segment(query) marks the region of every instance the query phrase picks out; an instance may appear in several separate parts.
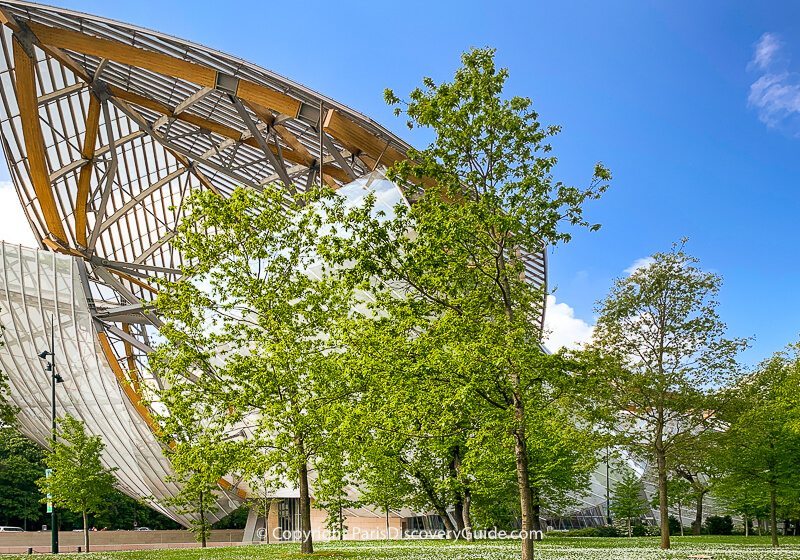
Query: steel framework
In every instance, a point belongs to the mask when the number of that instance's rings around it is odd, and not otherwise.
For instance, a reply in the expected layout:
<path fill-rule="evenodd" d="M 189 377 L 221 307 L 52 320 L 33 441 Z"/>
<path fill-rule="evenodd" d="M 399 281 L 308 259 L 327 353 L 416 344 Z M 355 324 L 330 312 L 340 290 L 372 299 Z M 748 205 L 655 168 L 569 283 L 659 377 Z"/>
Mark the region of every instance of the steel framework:
<path fill-rule="evenodd" d="M 159 379 L 144 379 L 146 355 L 151 351 L 150 335 L 162 324 L 156 315 L 145 311 L 157 292 L 151 278 L 179 278 L 183 258 L 168 244 L 185 213 L 184 200 L 193 190 L 208 189 L 224 197 L 239 185 L 257 189 L 277 180 L 302 191 L 321 181 L 336 189 L 372 171 L 405 159 L 409 146 L 372 120 L 334 101 L 251 63 L 174 37 L 93 16 L 26 2 L 0 0 L 0 140 L 24 211 L 42 250 L 68 255 L 77 262 L 81 289 L 91 321 L 99 356 L 128 401 L 127 405 L 151 431 L 157 429 L 141 401 L 140 383 L 159 383 Z M 537 285 L 546 285 L 546 255 L 543 251 L 527 256 L 526 276 Z M 233 498 L 247 495 L 230 481 L 220 481 Z M 130 481 L 122 486 L 131 495 L 141 496 L 143 491 Z M 141 432 L 137 441 L 152 447 L 155 435 Z M 164 477 L 164 466 L 139 476 Z M 32 374 L 33 368 L 7 372 L 12 377 Z M 163 487 L 157 493 L 167 496 L 176 489 Z M 47 445 L 32 428 L 27 434 Z"/>

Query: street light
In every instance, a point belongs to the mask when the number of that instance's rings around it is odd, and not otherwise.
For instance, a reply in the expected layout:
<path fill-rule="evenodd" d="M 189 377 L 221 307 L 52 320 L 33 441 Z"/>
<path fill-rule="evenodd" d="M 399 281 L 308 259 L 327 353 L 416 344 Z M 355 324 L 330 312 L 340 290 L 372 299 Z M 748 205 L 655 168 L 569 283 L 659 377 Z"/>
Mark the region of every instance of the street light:
<path fill-rule="evenodd" d="M 56 371 L 54 355 L 55 346 L 54 339 L 54 315 L 51 318 L 51 344 L 49 350 L 45 350 L 38 354 L 39 358 L 44 360 L 50 357 L 44 370 L 50 372 L 52 392 L 52 431 L 53 449 L 55 452 L 55 444 L 57 440 L 56 433 L 56 384 L 65 381 Z M 52 506 L 51 531 L 51 545 L 53 554 L 58 554 L 58 540 L 57 513 L 54 505 Z"/>

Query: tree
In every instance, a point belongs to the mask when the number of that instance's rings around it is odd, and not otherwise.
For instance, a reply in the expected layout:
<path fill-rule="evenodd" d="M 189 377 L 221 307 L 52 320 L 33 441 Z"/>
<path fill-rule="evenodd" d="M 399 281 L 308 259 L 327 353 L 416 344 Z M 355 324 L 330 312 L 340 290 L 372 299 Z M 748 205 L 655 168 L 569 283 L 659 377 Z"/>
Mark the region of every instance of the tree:
<path fill-rule="evenodd" d="M 324 250 L 333 263 L 350 265 L 346 272 L 376 301 L 372 308 L 381 311 L 374 327 L 411 339 L 413 366 L 408 375 L 433 378 L 448 384 L 451 402 L 467 397 L 483 404 L 485 420 L 504 432 L 506 442 L 514 450 L 522 519 L 522 559 L 532 559 L 534 519 L 528 452 L 527 413 L 565 383 L 574 365 L 559 356 L 549 356 L 542 351 L 540 319 L 545 293 L 524 274 L 526 253 L 571 239 L 561 225 L 591 226 L 582 216 L 582 205 L 604 191 L 611 174 L 598 163 L 588 189 L 574 188 L 552 180 L 555 161 L 546 140 L 560 130 L 555 126 L 542 128 L 528 98 L 501 98 L 508 70 L 496 68 L 492 49 L 473 49 L 462 56 L 462 65 L 451 82 L 437 85 L 429 78 L 423 78 L 424 89 L 414 90 L 405 106 L 390 89 L 385 92 L 386 101 L 408 116 L 408 126 L 430 128 L 436 135 L 432 144 L 422 151 L 409 150 L 412 161 L 399 162 L 388 175 L 407 189 L 413 180 L 425 185 L 424 191 L 411 189 L 412 206 L 397 205 L 393 217 L 374 217 L 370 203 L 339 216 L 345 235 L 331 235 Z"/>
<path fill-rule="evenodd" d="M 778 547 L 777 522 L 780 502 L 786 497 L 795 498 L 796 490 L 797 466 L 800 462 L 800 435 L 791 426 L 792 410 L 780 396 L 781 389 L 792 372 L 785 354 L 779 353 L 760 365 L 756 371 L 733 387 L 732 391 L 736 396 L 735 407 L 731 407 L 724 417 L 730 424 L 721 441 L 720 450 L 715 459 L 722 479 L 723 494 L 733 499 L 735 506 L 749 511 L 758 510 L 758 498 L 766 495 L 770 520 L 770 528 L 773 546 Z"/>
<path fill-rule="evenodd" d="M 207 539 L 210 534 L 212 522 L 207 516 L 218 511 L 217 501 L 218 479 L 205 472 L 184 473 L 169 477 L 169 481 L 180 483 L 181 489 L 177 495 L 161 500 L 164 505 L 175 507 L 178 514 L 189 514 L 196 515 L 191 521 L 190 531 L 194 533 L 197 541 L 201 543 L 202 548 L 207 547 Z"/>
<path fill-rule="evenodd" d="M 695 519 L 692 525 L 694 535 L 700 535 L 703 523 L 703 505 L 705 496 L 712 491 L 712 483 L 709 473 L 713 468 L 712 464 L 714 452 L 713 451 L 720 434 L 715 431 L 698 435 L 690 434 L 687 442 L 677 445 L 671 463 L 671 468 L 675 475 L 689 484 L 690 495 L 696 506 L 695 513 Z"/>
<path fill-rule="evenodd" d="M 684 531 L 682 513 L 683 504 L 691 500 L 693 496 L 692 486 L 688 481 L 680 477 L 672 476 L 668 481 L 667 485 L 668 491 L 668 506 L 673 506 L 677 505 L 678 511 L 678 517 L 676 520 L 677 527 L 674 528 L 676 533 L 678 530 L 683 537 Z M 655 508 L 659 509 L 661 501 L 660 498 L 660 493 L 657 488 L 650 505 Z M 668 515 L 668 511 L 661 511 L 662 516 Z M 674 534 L 672 525 L 670 525 L 670 535 Z"/>
<path fill-rule="evenodd" d="M 661 511 L 666 513 L 669 501 L 667 484 L 671 461 L 679 450 L 718 424 L 718 412 L 727 400 L 719 389 L 737 375 L 736 354 L 747 345 L 742 339 L 727 340 L 723 337 L 725 326 L 716 313 L 716 298 L 721 282 L 719 275 L 704 272 L 696 266 L 697 260 L 683 252 L 683 246 L 674 245 L 671 252 L 653 254 L 652 262 L 634 271 L 629 277 L 617 279 L 607 298 L 598 304 L 599 316 L 594 334 L 593 350 L 608 360 L 610 365 L 601 374 L 601 381 L 605 381 L 607 403 L 611 411 L 616 412 L 616 429 L 633 453 L 653 461 L 657 472 Z M 670 548 L 667 515 L 661 515 L 661 548 Z"/>
<path fill-rule="evenodd" d="M 647 509 L 643 496 L 643 491 L 641 483 L 638 477 L 632 471 L 626 471 L 621 480 L 615 484 L 613 497 L 610 506 L 610 510 L 614 516 L 627 519 L 628 525 L 628 536 L 632 537 L 631 526 L 631 518 L 637 518 L 646 513 Z M 666 514 L 662 513 L 662 518 L 667 518 Z"/>
<path fill-rule="evenodd" d="M 41 517 L 42 507 L 40 500 L 40 494 L 35 482 L 41 475 L 45 468 L 44 457 L 44 450 L 26 438 L 13 427 L 0 428 L 0 507 L 5 515 L 5 523 L 10 524 L 10 518 L 20 519 L 27 530 L 27 520 L 36 521 Z"/>
<path fill-rule="evenodd" d="M 182 280 L 164 283 L 155 304 L 167 324 L 162 330 L 166 340 L 149 359 L 153 368 L 166 383 L 157 398 L 166 405 L 170 414 L 160 419 L 166 436 L 179 438 L 187 430 L 203 429 L 194 465 L 187 463 L 187 471 L 198 471 L 209 454 L 217 457 L 234 453 L 243 460 L 250 454 L 262 459 L 257 472 L 273 472 L 299 485 L 303 553 L 313 553 L 310 513 L 309 469 L 324 470 L 324 454 L 336 451 L 335 436 L 341 415 L 336 409 L 349 392 L 336 368 L 338 350 L 331 333 L 334 323 L 348 312 L 352 302 L 350 294 L 318 267 L 316 251 L 321 220 L 317 207 L 326 194 L 315 191 L 288 205 L 289 188 L 271 185 L 258 192 L 237 188 L 228 199 L 209 192 L 195 194 L 189 201 L 190 211 L 171 242 L 186 258 Z M 233 441 L 246 430 L 247 443 Z M 242 479 L 252 475 L 238 467 Z"/>
<path fill-rule="evenodd" d="M 106 469 L 102 464 L 101 457 L 105 446 L 100 436 L 88 436 L 85 431 L 84 423 L 68 415 L 57 423 L 61 429 L 57 434 L 61 440 L 53 443 L 53 451 L 46 453 L 45 462 L 52 471 L 51 476 L 38 479 L 36 483 L 45 497 L 40 499 L 44 503 L 48 501 L 47 495 L 51 496 L 50 500 L 54 507 L 63 507 L 75 513 L 81 513 L 83 518 L 84 540 L 85 551 L 89 552 L 89 538 L 88 515 L 102 512 L 106 507 L 105 497 L 114 491 L 115 479 L 113 473 L 117 468 Z"/>

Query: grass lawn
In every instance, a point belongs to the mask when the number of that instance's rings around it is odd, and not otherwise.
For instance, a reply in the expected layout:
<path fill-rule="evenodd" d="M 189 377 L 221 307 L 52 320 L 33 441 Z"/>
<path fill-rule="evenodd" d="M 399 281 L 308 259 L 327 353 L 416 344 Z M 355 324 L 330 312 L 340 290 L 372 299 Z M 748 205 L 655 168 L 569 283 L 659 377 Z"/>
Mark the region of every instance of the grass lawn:
<path fill-rule="evenodd" d="M 540 560 L 644 560 L 683 559 L 696 554 L 709 554 L 716 560 L 767 560 L 800 559 L 800 537 L 781 538 L 781 548 L 771 549 L 769 537 L 673 537 L 673 550 L 659 551 L 660 539 L 655 537 L 630 538 L 548 538 L 536 544 L 535 557 Z M 337 542 L 315 544 L 315 558 L 349 558 L 359 560 L 384 559 L 432 560 L 511 560 L 519 557 L 519 541 L 504 540 L 484 541 L 474 543 L 438 541 L 405 540 L 401 541 Z M 275 544 L 271 545 L 200 549 L 178 549 L 155 551 L 102 552 L 90 554 L 96 559 L 121 560 L 265 560 L 306 557 L 299 554 L 299 544 Z M 85 555 L 61 554 L 62 560 L 87 560 Z"/>

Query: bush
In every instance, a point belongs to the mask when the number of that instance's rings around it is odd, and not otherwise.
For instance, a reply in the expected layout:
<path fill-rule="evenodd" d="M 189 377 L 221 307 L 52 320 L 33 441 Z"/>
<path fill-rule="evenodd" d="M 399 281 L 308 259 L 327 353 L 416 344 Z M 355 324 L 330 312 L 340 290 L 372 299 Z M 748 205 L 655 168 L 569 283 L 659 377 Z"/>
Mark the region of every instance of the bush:
<path fill-rule="evenodd" d="M 669 531 L 670 535 L 679 535 L 681 532 L 681 523 L 677 518 L 673 516 L 669 516 L 668 521 Z"/>
<path fill-rule="evenodd" d="M 604 537 L 619 537 L 620 533 L 617 528 L 612 525 L 606 525 L 608 526 L 599 527 L 598 530 L 600 534 L 599 536 Z"/>
<path fill-rule="evenodd" d="M 632 527 L 632 536 L 635 537 L 642 537 L 647 535 L 647 529 L 644 525 L 640 524 L 638 524 Z"/>
<path fill-rule="evenodd" d="M 599 529 L 591 527 L 587 528 L 579 529 L 570 531 L 565 535 L 568 537 L 600 537 L 601 533 Z"/>
<path fill-rule="evenodd" d="M 653 537 L 661 536 L 661 531 L 660 526 L 656 525 L 647 525 L 645 526 L 646 530 L 646 536 L 655 536 Z"/>
<path fill-rule="evenodd" d="M 706 519 L 705 524 L 708 534 L 715 535 L 731 535 L 733 531 L 733 523 L 730 514 L 723 517 L 717 516 L 711 516 Z"/>
<path fill-rule="evenodd" d="M 551 537 L 562 538 L 566 536 L 566 533 L 562 531 L 549 531 L 544 533 L 545 538 L 546 537 Z"/>

